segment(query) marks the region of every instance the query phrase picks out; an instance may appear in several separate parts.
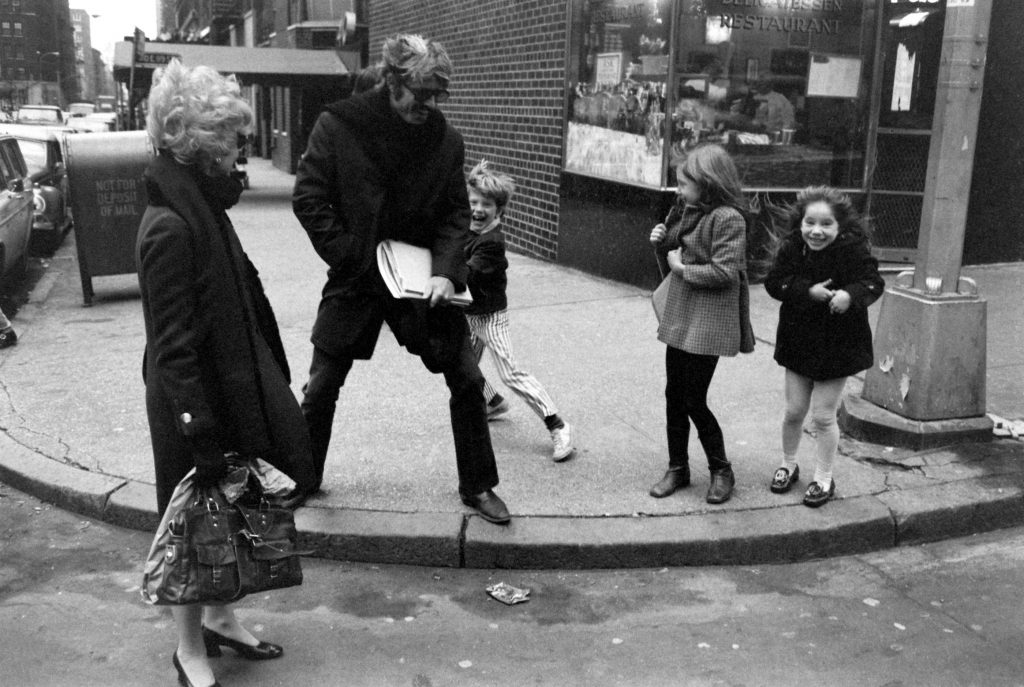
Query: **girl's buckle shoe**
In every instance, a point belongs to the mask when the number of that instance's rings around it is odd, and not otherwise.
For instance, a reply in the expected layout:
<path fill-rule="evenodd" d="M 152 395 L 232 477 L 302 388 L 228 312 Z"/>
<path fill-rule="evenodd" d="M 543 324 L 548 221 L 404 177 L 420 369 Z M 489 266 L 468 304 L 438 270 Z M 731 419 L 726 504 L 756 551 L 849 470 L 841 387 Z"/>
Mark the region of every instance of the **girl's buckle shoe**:
<path fill-rule="evenodd" d="M 833 498 L 835 493 L 835 480 L 833 479 L 827 492 L 823 489 L 819 483 L 815 481 L 811 482 L 803 498 L 803 504 L 809 507 L 816 508 L 821 506 L 829 500 Z"/>
<path fill-rule="evenodd" d="M 775 472 L 770 488 L 773 493 L 787 493 L 799 479 L 799 467 L 797 464 L 792 471 L 785 467 L 778 468 Z"/>

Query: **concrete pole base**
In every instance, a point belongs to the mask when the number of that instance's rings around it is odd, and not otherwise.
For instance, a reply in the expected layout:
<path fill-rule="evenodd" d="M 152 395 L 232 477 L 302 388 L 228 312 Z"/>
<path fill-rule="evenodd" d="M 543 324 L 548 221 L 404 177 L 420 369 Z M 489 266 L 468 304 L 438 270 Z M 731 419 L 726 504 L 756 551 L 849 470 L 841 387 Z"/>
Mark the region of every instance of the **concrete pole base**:
<path fill-rule="evenodd" d="M 896 286 L 887 287 L 882 301 L 874 339 L 875 364 L 866 371 L 862 396 L 867 401 L 912 420 L 933 421 L 984 416 L 986 412 L 986 302 L 975 295 L 945 294 L 927 294 Z"/>
<path fill-rule="evenodd" d="M 846 394 L 838 412 L 839 426 L 845 433 L 858 440 L 882 445 L 921 450 L 961 443 L 991 441 L 993 437 L 993 422 L 986 416 L 926 421 L 914 420 L 894 413 L 854 394 Z"/>

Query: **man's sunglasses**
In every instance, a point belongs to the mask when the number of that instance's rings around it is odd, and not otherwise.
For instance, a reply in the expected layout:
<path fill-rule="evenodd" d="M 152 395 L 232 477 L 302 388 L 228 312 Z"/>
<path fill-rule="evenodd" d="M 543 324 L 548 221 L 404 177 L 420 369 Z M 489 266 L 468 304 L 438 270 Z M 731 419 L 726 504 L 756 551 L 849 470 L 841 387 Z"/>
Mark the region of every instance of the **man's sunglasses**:
<path fill-rule="evenodd" d="M 438 105 L 442 104 L 449 99 L 450 93 L 445 89 L 417 88 L 409 85 L 403 81 L 403 86 L 412 94 L 416 102 L 420 103 L 424 103 L 433 98 Z"/>

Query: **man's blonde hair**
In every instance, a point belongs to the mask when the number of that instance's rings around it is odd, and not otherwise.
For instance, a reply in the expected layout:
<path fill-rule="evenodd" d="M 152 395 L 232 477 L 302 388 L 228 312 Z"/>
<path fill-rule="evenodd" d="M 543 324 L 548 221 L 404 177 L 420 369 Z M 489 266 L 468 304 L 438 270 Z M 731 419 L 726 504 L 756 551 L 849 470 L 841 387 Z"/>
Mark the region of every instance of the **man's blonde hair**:
<path fill-rule="evenodd" d="M 400 79 L 419 83 L 433 76 L 446 83 L 450 80 L 453 70 L 452 62 L 445 48 L 438 42 L 413 34 L 399 34 L 385 38 L 382 48 L 382 62 L 384 72 L 393 74 Z"/>
<path fill-rule="evenodd" d="M 484 197 L 492 199 L 501 211 L 505 208 L 515 191 L 515 182 L 509 175 L 492 170 L 486 160 L 481 159 L 470 172 L 467 178 L 467 187 L 478 192 Z"/>

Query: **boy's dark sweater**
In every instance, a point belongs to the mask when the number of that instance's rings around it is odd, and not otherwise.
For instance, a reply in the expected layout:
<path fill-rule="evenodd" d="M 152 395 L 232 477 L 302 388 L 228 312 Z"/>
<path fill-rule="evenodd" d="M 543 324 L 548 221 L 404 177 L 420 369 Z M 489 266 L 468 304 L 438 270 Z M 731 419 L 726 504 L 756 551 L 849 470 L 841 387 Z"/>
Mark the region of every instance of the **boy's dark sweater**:
<path fill-rule="evenodd" d="M 464 310 L 467 314 L 480 315 L 497 312 L 507 308 L 507 299 L 506 294 L 508 261 L 505 254 L 505 241 L 500 225 L 483 234 L 470 233 L 470 237 L 465 246 L 465 255 L 469 270 L 467 282 L 474 302 Z"/>

